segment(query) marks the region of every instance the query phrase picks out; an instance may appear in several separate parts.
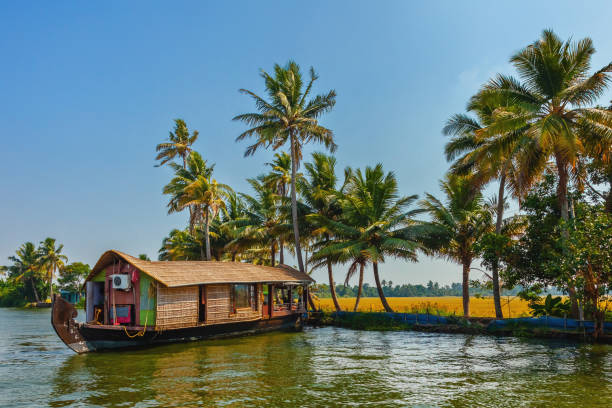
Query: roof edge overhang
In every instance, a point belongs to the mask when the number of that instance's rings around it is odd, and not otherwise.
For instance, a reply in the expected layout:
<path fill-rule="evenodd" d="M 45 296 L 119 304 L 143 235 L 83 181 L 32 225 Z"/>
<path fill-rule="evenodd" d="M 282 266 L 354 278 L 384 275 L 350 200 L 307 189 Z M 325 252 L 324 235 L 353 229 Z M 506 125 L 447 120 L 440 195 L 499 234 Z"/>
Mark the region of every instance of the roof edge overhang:
<path fill-rule="evenodd" d="M 108 250 L 103 253 L 90 272 L 84 281 L 82 288 L 84 288 L 86 283 L 108 266 L 115 260 L 120 260 L 129 264 L 151 278 L 167 287 L 183 287 L 207 284 L 237 284 L 260 283 L 274 283 L 297 284 L 311 284 L 317 282 L 308 275 L 309 280 L 254 280 L 218 282 L 220 281 L 210 282 L 205 281 L 194 283 L 173 285 L 167 283 L 150 273 L 143 267 L 135 264 L 130 258 L 133 257 L 116 250 Z M 277 264 L 276 268 L 290 270 L 295 269 L 285 264 Z M 152 262 L 138 259 L 139 263 Z M 204 261 L 192 261 L 195 262 L 206 262 Z"/>

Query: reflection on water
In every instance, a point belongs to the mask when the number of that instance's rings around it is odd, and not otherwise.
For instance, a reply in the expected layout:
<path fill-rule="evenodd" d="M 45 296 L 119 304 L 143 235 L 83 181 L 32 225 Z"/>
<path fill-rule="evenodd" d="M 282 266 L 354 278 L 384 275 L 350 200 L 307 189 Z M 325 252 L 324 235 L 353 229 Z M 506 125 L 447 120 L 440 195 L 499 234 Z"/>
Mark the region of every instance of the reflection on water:
<path fill-rule="evenodd" d="M 612 347 L 460 335 L 448 335 L 402 332 L 362 332 L 331 328 L 305 330 L 301 333 L 279 333 L 234 339 L 163 346 L 141 350 L 74 355 L 58 341 L 49 324 L 49 312 L 0 309 L 0 406 L 111 406 L 115 407 L 224 406 L 328 406 L 353 405 L 386 406 L 513 407 L 612 406 Z"/>

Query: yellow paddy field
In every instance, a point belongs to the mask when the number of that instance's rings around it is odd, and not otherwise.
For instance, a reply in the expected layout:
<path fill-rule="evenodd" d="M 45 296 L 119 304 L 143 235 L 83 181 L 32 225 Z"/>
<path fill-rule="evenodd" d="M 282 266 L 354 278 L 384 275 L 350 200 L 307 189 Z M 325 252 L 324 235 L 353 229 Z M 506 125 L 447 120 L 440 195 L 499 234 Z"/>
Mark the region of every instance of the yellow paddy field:
<path fill-rule="evenodd" d="M 463 314 L 462 297 L 389 297 L 387 299 L 391 307 L 398 312 L 413 312 L 426 313 L 428 309 L 430 313 L 434 314 L 438 312 L 443 315 L 454 314 L 459 315 Z M 508 297 L 504 296 L 502 299 L 502 306 L 504 317 L 522 317 L 530 315 L 527 302 L 517 297 Z M 472 297 L 470 300 L 470 314 L 474 317 L 495 317 L 494 306 L 492 297 L 482 298 L 476 298 Z M 380 298 L 361 298 L 358 311 L 384 311 Z M 314 300 L 315 305 L 326 311 L 334 311 L 334 306 L 331 298 L 321 298 Z M 343 310 L 352 311 L 355 303 L 355 298 L 339 298 L 339 302 Z"/>

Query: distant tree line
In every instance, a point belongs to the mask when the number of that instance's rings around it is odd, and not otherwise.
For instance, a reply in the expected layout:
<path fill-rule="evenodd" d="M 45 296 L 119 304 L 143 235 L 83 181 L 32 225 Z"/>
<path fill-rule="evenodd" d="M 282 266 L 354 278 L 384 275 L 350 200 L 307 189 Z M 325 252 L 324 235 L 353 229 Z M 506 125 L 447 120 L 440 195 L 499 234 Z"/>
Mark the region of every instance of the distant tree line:
<path fill-rule="evenodd" d="M 447 285 L 441 285 L 437 282 L 429 281 L 426 285 L 420 284 L 405 284 L 393 286 L 391 281 L 387 282 L 383 281 L 383 289 L 385 296 L 392 297 L 431 297 L 454 296 L 462 296 L 462 284 L 458 282 Z M 338 297 L 355 298 L 360 288 L 356 285 L 352 286 L 337 285 L 335 289 Z M 470 289 L 470 296 L 492 296 L 493 292 L 491 288 L 486 287 L 478 282 L 472 282 Z M 314 293 L 320 298 L 331 298 L 331 293 L 329 285 L 325 284 L 317 284 L 314 289 Z M 362 297 L 378 297 L 377 287 L 364 282 L 362 290 Z M 519 285 L 511 289 L 503 290 L 502 295 L 507 296 L 515 296 L 523 289 Z"/>

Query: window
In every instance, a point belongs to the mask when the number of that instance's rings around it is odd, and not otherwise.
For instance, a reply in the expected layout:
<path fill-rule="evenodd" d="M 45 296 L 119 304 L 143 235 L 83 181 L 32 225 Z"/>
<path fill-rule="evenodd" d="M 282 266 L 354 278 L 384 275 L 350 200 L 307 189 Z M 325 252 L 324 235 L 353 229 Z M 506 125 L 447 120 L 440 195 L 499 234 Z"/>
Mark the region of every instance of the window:
<path fill-rule="evenodd" d="M 232 298 L 233 306 L 234 310 L 238 309 L 251 308 L 254 310 L 257 310 L 256 289 L 255 285 L 243 284 L 237 284 L 233 285 Z"/>

